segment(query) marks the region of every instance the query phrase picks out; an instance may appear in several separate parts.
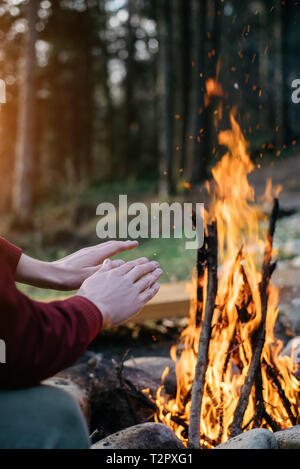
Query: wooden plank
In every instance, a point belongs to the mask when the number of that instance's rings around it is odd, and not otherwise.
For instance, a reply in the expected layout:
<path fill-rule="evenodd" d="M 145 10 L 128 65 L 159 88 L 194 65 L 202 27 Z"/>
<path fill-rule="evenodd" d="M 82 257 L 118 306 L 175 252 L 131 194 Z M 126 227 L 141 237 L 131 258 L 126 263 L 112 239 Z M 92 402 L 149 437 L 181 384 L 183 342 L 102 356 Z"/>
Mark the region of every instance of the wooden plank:
<path fill-rule="evenodd" d="M 173 283 L 168 283 L 162 284 L 158 294 L 147 304 L 145 306 L 141 312 L 132 322 L 140 324 L 150 320 L 156 321 L 160 319 L 186 317 L 189 315 L 190 295 L 186 288 L 186 282 L 175 282 Z"/>

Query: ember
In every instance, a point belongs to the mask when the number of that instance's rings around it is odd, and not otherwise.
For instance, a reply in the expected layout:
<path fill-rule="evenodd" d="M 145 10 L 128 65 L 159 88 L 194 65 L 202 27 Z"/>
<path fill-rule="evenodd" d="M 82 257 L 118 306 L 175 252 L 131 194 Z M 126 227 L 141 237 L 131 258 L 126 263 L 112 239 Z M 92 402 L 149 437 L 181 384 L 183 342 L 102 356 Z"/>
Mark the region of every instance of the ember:
<path fill-rule="evenodd" d="M 254 168 L 246 149 L 246 142 L 233 115 L 231 115 L 231 129 L 219 133 L 219 143 L 227 147 L 228 151 L 213 170 L 213 181 L 209 187 L 212 198 L 211 205 L 205 215 L 206 223 L 206 234 L 204 246 L 198 251 L 197 270 L 195 274 L 188 326 L 181 335 L 180 344 L 171 348 L 171 357 L 176 363 L 177 389 L 176 399 L 165 395 L 163 385 L 158 389 L 156 399 L 157 410 L 156 421 L 167 424 L 189 448 L 212 448 L 245 430 L 260 427 L 268 428 L 274 431 L 287 428 L 299 423 L 298 404 L 299 382 L 294 376 L 295 366 L 290 357 L 280 355 L 283 343 L 274 336 L 274 326 L 277 318 L 278 289 L 269 283 L 276 265 L 272 260 L 273 249 L 272 244 L 278 210 L 278 201 L 275 197 L 268 227 L 264 215 L 254 201 L 254 191 L 246 178 Z"/>

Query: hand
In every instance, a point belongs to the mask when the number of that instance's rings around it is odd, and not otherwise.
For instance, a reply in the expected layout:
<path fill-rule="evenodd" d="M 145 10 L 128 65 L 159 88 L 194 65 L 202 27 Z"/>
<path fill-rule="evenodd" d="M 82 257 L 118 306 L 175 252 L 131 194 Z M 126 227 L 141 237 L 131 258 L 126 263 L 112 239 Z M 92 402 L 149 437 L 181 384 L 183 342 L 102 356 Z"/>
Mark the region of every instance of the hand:
<path fill-rule="evenodd" d="M 107 258 L 126 250 L 136 248 L 139 244 L 135 241 L 112 241 L 93 246 L 84 248 L 57 261 L 51 262 L 45 262 L 34 259 L 24 254 L 23 253 L 16 268 L 16 281 L 33 285 L 39 287 L 67 291 L 78 289 L 85 280 L 99 270 L 99 265 Z"/>
<path fill-rule="evenodd" d="M 96 273 L 84 281 L 77 294 L 90 300 L 98 307 L 102 314 L 104 327 L 110 327 L 118 325 L 126 321 L 139 312 L 147 302 L 155 296 L 160 287 L 157 281 L 163 273 L 157 262 L 150 262 L 145 257 L 134 261 L 128 262 L 118 267 L 114 266 L 112 261 L 106 260 L 101 269 Z"/>

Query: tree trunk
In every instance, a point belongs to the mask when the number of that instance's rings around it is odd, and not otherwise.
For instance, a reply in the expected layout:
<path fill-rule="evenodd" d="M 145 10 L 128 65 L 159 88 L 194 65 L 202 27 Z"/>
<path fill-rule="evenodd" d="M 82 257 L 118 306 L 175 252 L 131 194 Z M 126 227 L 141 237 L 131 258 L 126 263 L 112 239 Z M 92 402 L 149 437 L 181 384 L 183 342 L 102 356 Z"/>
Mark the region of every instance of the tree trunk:
<path fill-rule="evenodd" d="M 269 85 L 268 78 L 268 59 L 267 50 L 268 42 L 267 19 L 268 21 L 267 13 L 265 5 L 262 4 L 259 12 L 258 19 L 258 27 L 259 33 L 258 48 L 259 70 L 258 69 L 259 77 L 259 87 L 261 91 L 259 98 L 259 102 L 260 108 L 259 115 L 261 128 L 267 131 L 266 127 L 267 119 L 267 96 Z"/>
<path fill-rule="evenodd" d="M 205 108 L 203 117 L 204 123 L 204 129 L 202 141 L 202 158 L 205 163 L 200 181 L 209 176 L 209 168 L 212 157 L 217 157 L 217 135 L 218 131 L 216 123 L 218 119 L 218 110 L 220 103 L 221 96 L 211 96 L 208 104 Z M 215 0 L 214 5 L 213 22 L 209 52 L 209 59 L 207 67 L 209 78 L 218 79 L 218 64 L 220 60 L 221 37 L 222 33 L 222 26 L 223 4 L 221 0 Z"/>
<path fill-rule="evenodd" d="M 191 18 L 191 0 L 184 0 L 186 1 L 179 0 L 180 28 L 180 38 L 181 60 L 181 124 L 180 169 L 184 172 L 186 164 L 186 153 L 189 111 L 190 93 L 190 84 L 191 50 L 190 22 Z"/>
<path fill-rule="evenodd" d="M 273 68 L 272 93 L 273 104 L 271 108 L 272 113 L 271 118 L 271 122 L 272 130 L 275 131 L 275 142 L 276 150 L 280 150 L 284 142 L 284 136 L 285 132 L 284 127 L 284 103 L 283 99 L 284 93 L 283 68 L 283 58 L 282 54 L 283 50 L 282 43 L 283 43 L 282 30 L 282 23 L 281 2 L 277 0 L 274 15 L 273 39 L 274 43 L 272 54 Z"/>
<path fill-rule="evenodd" d="M 291 104 L 291 84 L 289 81 L 289 77 L 291 65 L 289 62 L 290 42 L 289 40 L 290 32 L 291 15 L 292 5 L 286 3 L 284 4 L 278 0 L 278 10 L 279 8 L 281 18 L 280 18 L 282 31 L 281 32 L 281 46 L 282 68 L 282 78 L 283 84 L 281 90 L 282 92 L 281 97 L 283 109 L 282 127 L 283 143 L 287 143 L 291 136 L 290 120 Z"/>
<path fill-rule="evenodd" d="M 173 177 L 174 128 L 174 91 L 173 82 L 174 78 L 173 57 L 173 50 L 172 46 L 173 36 L 173 25 L 172 4 L 172 0 L 164 0 L 163 9 L 162 39 L 163 55 L 164 83 L 164 99 L 163 103 L 164 125 L 163 157 L 162 168 L 164 175 L 162 180 L 161 189 L 161 193 L 171 194 L 174 192 Z"/>
<path fill-rule="evenodd" d="M 128 21 L 127 22 L 127 53 L 126 68 L 125 91 L 126 100 L 125 111 L 125 126 L 126 130 L 125 157 L 125 165 L 124 172 L 127 176 L 136 173 L 137 158 L 138 152 L 136 146 L 136 141 L 135 137 L 136 131 L 136 125 L 135 98 L 134 94 L 135 80 L 135 34 L 132 25 L 132 18 L 134 14 L 134 0 L 127 0 Z"/>
<path fill-rule="evenodd" d="M 205 54 L 206 32 L 206 0 L 199 2 L 198 0 L 194 0 L 194 18 L 195 40 L 195 73 L 196 77 L 195 84 L 196 93 L 195 98 L 194 136 L 194 144 L 193 161 L 191 179 L 194 184 L 206 178 L 206 162 L 203 156 L 201 138 L 201 129 L 203 129 L 204 96 L 205 78 Z"/>
<path fill-rule="evenodd" d="M 30 223 L 33 200 L 33 188 L 34 182 L 32 179 L 35 149 L 35 74 L 36 68 L 35 45 L 37 37 L 36 27 L 37 15 L 39 4 L 39 0 L 30 0 L 27 11 L 28 31 L 26 39 L 25 52 L 24 56 L 20 62 L 20 74 L 21 78 L 20 83 L 19 115 L 16 154 L 12 203 L 16 220 L 18 224 L 24 225 Z"/>

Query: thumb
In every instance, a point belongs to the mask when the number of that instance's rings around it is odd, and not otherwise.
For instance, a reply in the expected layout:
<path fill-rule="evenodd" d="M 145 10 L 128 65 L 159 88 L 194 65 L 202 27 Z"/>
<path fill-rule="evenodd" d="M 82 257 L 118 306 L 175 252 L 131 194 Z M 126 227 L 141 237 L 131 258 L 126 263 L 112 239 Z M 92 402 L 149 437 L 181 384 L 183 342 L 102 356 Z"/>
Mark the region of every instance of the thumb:
<path fill-rule="evenodd" d="M 115 260 L 111 261 L 110 259 L 106 259 L 99 270 L 101 272 L 103 272 L 111 270 L 117 268 L 121 266 L 125 263 L 123 260 Z"/>
<path fill-rule="evenodd" d="M 112 269 L 112 261 L 109 259 L 105 259 L 105 260 L 102 265 L 101 269 L 101 273 L 102 272 L 108 271 Z"/>

